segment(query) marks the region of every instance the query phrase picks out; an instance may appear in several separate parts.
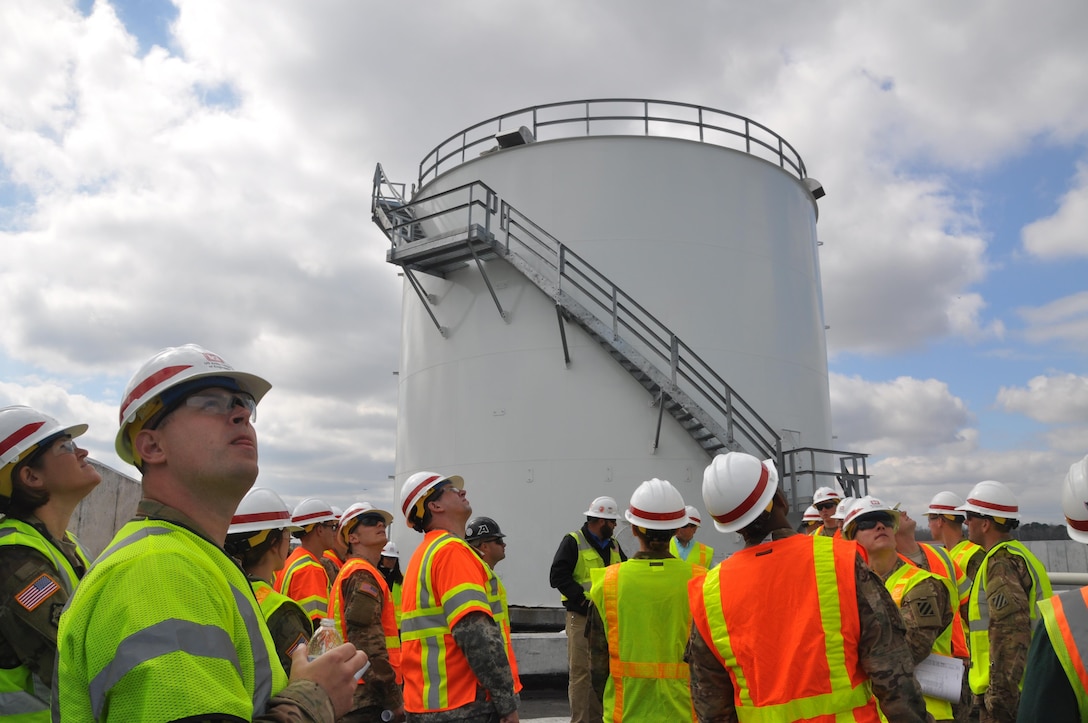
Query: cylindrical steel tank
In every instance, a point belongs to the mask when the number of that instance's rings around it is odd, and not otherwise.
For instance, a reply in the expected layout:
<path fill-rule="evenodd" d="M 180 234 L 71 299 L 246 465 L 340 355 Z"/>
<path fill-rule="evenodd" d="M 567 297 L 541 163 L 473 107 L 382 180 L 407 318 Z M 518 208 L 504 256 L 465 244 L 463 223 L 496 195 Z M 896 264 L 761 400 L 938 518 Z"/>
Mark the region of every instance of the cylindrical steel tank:
<path fill-rule="evenodd" d="M 688 121 L 692 106 L 651 106 L 641 100 L 625 121 L 599 131 L 592 103 L 550 106 L 547 116 L 535 109 L 528 124 L 537 141 L 491 151 L 490 129 L 453 137 L 465 150 L 433 168 L 425 164 L 413 202 L 478 179 L 599 270 L 687 343 L 783 437 L 783 447 L 830 447 L 830 420 L 825 341 L 817 253 L 816 204 L 800 160 L 783 140 L 745 119 L 702 108 Z M 507 533 L 507 559 L 498 566 L 512 605 L 558 606 L 559 594 L 549 586 L 549 564 L 562 537 L 585 522 L 584 512 L 597 495 L 612 495 L 623 510 L 640 481 L 656 477 L 672 481 L 687 501 L 702 510 L 701 479 L 709 454 L 667 413 L 658 428 L 658 412 L 649 393 L 597 342 L 571 323 L 564 328 L 571 361 L 568 367 L 554 302 L 505 260 L 485 261 L 483 274 L 473 263 L 442 278 L 416 273 L 447 336 L 440 334 L 412 287 L 404 285 L 396 471 L 397 487 L 413 472 L 426 470 L 463 475 L 475 513 L 495 518 Z M 716 548 L 718 559 L 738 546 L 738 537 L 716 533 L 708 516 L 696 537 Z M 400 526 L 394 537 L 406 556 L 422 537 Z M 558 122 L 565 114 L 586 116 L 584 125 Z M 503 129 L 527 117 L 524 111 L 503 119 Z M 638 549 L 629 534 L 620 537 L 629 555 Z M 485 282 L 485 273 L 507 318 L 503 319 Z M 669 118 L 655 120 L 653 107 L 669 107 Z M 741 130 L 712 134 L 726 127 L 725 118 Z"/>

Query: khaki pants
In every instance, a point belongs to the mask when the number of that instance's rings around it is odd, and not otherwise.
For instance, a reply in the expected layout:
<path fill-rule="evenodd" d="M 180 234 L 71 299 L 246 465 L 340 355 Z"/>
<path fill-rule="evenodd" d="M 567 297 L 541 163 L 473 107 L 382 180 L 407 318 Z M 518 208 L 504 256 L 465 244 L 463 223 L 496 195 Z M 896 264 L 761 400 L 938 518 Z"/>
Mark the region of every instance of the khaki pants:
<path fill-rule="evenodd" d="M 569 674 L 568 697 L 572 716 L 571 723 L 602 723 L 603 715 L 602 700 L 597 697 L 593 690 L 590 672 L 590 657 L 588 640 L 585 635 L 587 616 L 566 611 L 566 632 L 568 644 L 568 662 Z"/>

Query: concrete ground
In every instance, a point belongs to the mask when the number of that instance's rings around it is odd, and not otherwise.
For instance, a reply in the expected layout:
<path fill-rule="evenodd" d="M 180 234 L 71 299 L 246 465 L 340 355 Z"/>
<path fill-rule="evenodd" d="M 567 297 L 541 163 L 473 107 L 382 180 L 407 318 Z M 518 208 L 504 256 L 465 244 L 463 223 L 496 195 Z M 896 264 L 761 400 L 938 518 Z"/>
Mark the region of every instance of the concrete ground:
<path fill-rule="evenodd" d="M 570 711 L 567 695 L 567 676 L 552 676 L 523 676 L 523 689 L 521 693 L 521 704 L 519 708 L 519 717 L 521 721 L 531 721 L 535 723 L 567 723 L 570 719 Z"/>

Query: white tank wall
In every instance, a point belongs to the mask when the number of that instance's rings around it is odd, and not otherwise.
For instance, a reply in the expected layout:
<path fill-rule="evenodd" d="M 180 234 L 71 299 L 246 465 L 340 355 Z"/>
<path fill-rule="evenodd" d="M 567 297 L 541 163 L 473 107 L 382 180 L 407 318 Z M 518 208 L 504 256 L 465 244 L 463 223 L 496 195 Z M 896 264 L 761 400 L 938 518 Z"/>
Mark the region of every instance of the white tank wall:
<path fill-rule="evenodd" d="M 813 201 L 797 179 L 766 162 L 735 151 L 689 141 L 640 137 L 590 137 L 544 142 L 492 154 L 456 167 L 422 190 L 422 196 L 479 179 L 599 269 L 685 340 L 776 428 L 800 431 L 798 445 L 827 447 L 830 439 L 826 360 L 818 283 Z M 650 452 L 658 415 L 646 391 L 578 327 L 567 326 L 572 365 L 565 368 L 554 304 L 504 261 L 486 266 L 510 323 L 503 322 L 475 266 L 451 274 L 446 280 L 417 276 L 438 300 L 435 312 L 450 338 L 441 337 L 410 287 L 405 286 L 397 452 L 397 488 L 410 473 L 423 469 L 464 475 L 475 513 L 494 517 L 508 534 L 508 560 L 498 566 L 514 605 L 556 605 L 559 597 L 548 585 L 548 568 L 561 535 L 580 526 L 590 500 L 609 493 L 624 507 L 638 483 L 655 476 L 671 480 L 691 504 L 703 509 L 699 486 L 708 457 L 667 414 L 662 423 L 660 449 Z M 716 533 L 709 519 L 697 537 L 723 552 L 736 548 L 736 536 Z M 420 536 L 400 528 L 396 541 L 409 553 Z"/>

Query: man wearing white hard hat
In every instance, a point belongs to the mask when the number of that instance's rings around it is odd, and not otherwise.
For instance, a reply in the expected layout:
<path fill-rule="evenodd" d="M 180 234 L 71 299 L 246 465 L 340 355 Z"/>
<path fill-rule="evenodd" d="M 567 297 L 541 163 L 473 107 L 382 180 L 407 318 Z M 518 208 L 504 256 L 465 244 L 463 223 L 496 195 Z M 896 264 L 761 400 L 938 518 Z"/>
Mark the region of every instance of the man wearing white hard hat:
<path fill-rule="evenodd" d="M 625 515 L 641 548 L 632 558 L 620 564 L 593 569 L 589 596 L 594 606 L 589 618 L 592 679 L 597 693 L 602 695 L 605 721 L 691 721 L 691 699 L 683 653 L 692 622 L 686 587 L 693 576 L 704 574 L 706 569 L 677 559 L 669 551 L 670 540 L 689 520 L 689 513 L 679 492 L 666 480 L 654 479 L 641 483 L 632 496 Z"/>
<path fill-rule="evenodd" d="M 822 523 L 822 518 L 818 510 L 814 506 L 810 505 L 804 512 L 802 518 L 802 526 L 799 530 L 801 533 L 809 535 L 814 534 Z"/>
<path fill-rule="evenodd" d="M 289 597 L 274 590 L 271 583 L 276 572 L 282 569 L 289 553 L 291 533 L 297 530 L 291 523 L 291 511 L 277 493 L 270 489 L 254 487 L 242 500 L 232 518 L 224 549 L 236 559 L 245 571 L 265 618 L 271 635 L 285 670 L 290 673 L 292 662 L 291 653 L 298 645 L 308 643 L 313 631 L 312 625 L 304 609 Z"/>
<path fill-rule="evenodd" d="M 403 698 L 400 687 L 401 647 L 395 609 L 390 590 L 377 566 L 383 549 L 388 540 L 386 531 L 393 519 L 392 513 L 373 507 L 369 502 L 357 502 L 348 507 L 340 518 L 338 535 L 345 543 L 347 559 L 335 578 L 330 591 L 328 617 L 332 619 L 342 638 L 368 654 L 371 666 L 357 686 L 351 711 L 340 719 L 341 723 L 365 722 L 379 720 L 384 711 L 390 711 L 391 719 L 400 720 L 403 716 Z"/>
<path fill-rule="evenodd" d="M 822 536 L 833 537 L 839 529 L 842 517 L 834 517 L 844 497 L 830 487 L 825 486 L 817 489 L 814 493 L 812 505 L 818 512 L 822 520 L 822 525 L 818 527 L 815 533 Z"/>
<path fill-rule="evenodd" d="M 1035 627 L 1027 660 L 1017 720 L 1023 723 L 1039 721 L 1070 723 L 1088 720 L 1088 624 L 1088 586 L 1060 593 L 1037 603 L 1042 624 Z M 1062 483 L 1061 504 L 1069 537 L 1078 543 L 1088 543 L 1088 455 L 1071 465 Z"/>
<path fill-rule="evenodd" d="M 335 580 L 347 557 L 347 548 L 343 538 L 340 534 L 336 534 L 333 538 L 332 546 L 323 552 L 320 561 L 326 572 L 331 586 L 331 581 Z M 334 505 L 330 507 L 338 521 L 343 516 L 344 510 Z"/>
<path fill-rule="evenodd" d="M 1037 604 L 1053 594 L 1046 569 L 1025 545 L 1014 539 L 1012 533 L 1019 525 L 1019 508 L 1015 495 L 1001 482 L 986 480 L 975 485 L 958 511 L 965 514 L 969 539 L 987 551 L 971 589 L 968 610 L 970 660 L 969 681 L 979 712 L 979 721 L 1013 721 L 1016 717 L 1032 626 L 1037 617 Z"/>
<path fill-rule="evenodd" d="M 931 499 L 927 512 L 930 532 L 934 540 L 940 542 L 957 565 L 963 570 L 969 581 L 973 581 L 986 552 L 978 545 L 970 541 L 964 533 L 965 518 L 963 512 L 957 509 L 966 503 L 961 497 L 950 491 L 941 491 Z"/>
<path fill-rule="evenodd" d="M 871 495 L 856 500 L 843 523 L 843 539 L 857 542 L 868 554 L 868 565 L 882 580 L 900 610 L 915 665 L 934 654 L 953 660 L 954 623 L 957 619 L 956 609 L 958 605 L 956 590 L 950 579 L 913 564 L 898 552 L 896 535 L 905 515 Z M 938 697 L 925 695 L 926 709 L 936 721 L 950 721 L 955 719 L 952 702 Z M 957 694 L 961 689 L 964 669 L 960 667 Z M 959 652 L 964 662 L 967 653 L 965 644 Z M 958 632 L 962 643 L 962 628 Z"/>
<path fill-rule="evenodd" d="M 591 604 L 586 596 L 591 584 L 590 570 L 626 561 L 626 555 L 613 535 L 619 515 L 616 501 L 607 495 L 595 498 L 585 513 L 586 521 L 579 530 L 566 534 L 561 541 L 552 562 L 549 575 L 550 585 L 561 593 L 562 603 L 565 609 L 568 656 L 568 695 L 572 716 L 571 723 L 600 723 L 603 715 L 602 700 L 593 690 L 590 669 L 590 655 L 586 635 L 587 616 Z"/>
<path fill-rule="evenodd" d="M 292 514 L 292 522 L 297 530 L 291 534 L 301 542 L 290 554 L 282 570 L 277 573 L 274 584 L 276 591 L 288 595 L 302 606 L 310 617 L 315 631 L 320 625 L 321 619 L 327 617 L 329 591 L 332 581 L 322 562 L 323 553 L 333 545 L 340 521 L 329 504 L 317 498 L 307 498 L 296 504 Z"/>
<path fill-rule="evenodd" d="M 27 720 L 48 721 L 56 653 L 59 614 L 90 565 L 86 554 L 67 528 L 76 506 L 99 484 L 101 477 L 75 439 L 87 431 L 87 425 L 63 426 L 54 418 L 25 406 L 11 406 L 0 409 L 0 536 L 0 718 L 4 711 L 21 711 Z"/>
<path fill-rule="evenodd" d="M 384 546 L 381 554 L 378 567 L 390 589 L 394 603 L 398 628 L 400 624 L 402 606 L 401 599 L 401 592 L 404 580 L 399 557 L 399 550 L 395 542 L 391 540 Z"/>
<path fill-rule="evenodd" d="M 127 386 L 120 406 L 120 425 L 115 444 L 119 456 L 142 471 L 142 495 L 134 519 L 123 526 L 83 579 L 60 621 L 53 715 L 55 720 L 114 722 L 166 720 L 253 720 L 260 716 L 331 721 L 349 709 L 357 671 L 366 663 L 366 655 L 346 643 L 309 663 L 303 645 L 294 650 L 290 680 L 283 669 L 262 612 L 244 573 L 222 548 L 234 513 L 258 475 L 258 444 L 254 426 L 256 406 L 271 385 L 253 374 L 237 371 L 215 353 L 194 345 L 163 349 L 140 367 Z"/>
<path fill-rule="evenodd" d="M 694 624 L 687 651 L 694 710 L 701 721 L 750 720 L 831 720 L 878 721 L 877 700 L 888 720 L 900 723 L 921 723 L 928 718 L 898 610 L 882 582 L 862 560 L 855 545 L 835 537 L 798 535 L 787 520 L 788 502 L 778 487 L 778 474 L 774 464 L 737 451 L 716 456 L 703 474 L 703 503 L 720 532 L 739 532 L 747 545 L 688 586 Z"/>
<path fill-rule="evenodd" d="M 689 522 L 678 530 L 669 543 L 669 551 L 675 557 L 706 569 L 710 569 L 713 559 L 713 548 L 701 542 L 694 540 L 694 536 L 701 523 L 701 515 L 695 507 L 688 505 L 686 509 Z"/>
<path fill-rule="evenodd" d="M 405 709 L 409 723 L 434 723 L 456 721 L 518 722 L 519 696 L 515 693 L 509 651 L 487 595 L 494 574 L 465 541 L 467 524 L 473 509 L 467 498 L 462 477 L 423 471 L 408 476 L 400 490 L 401 510 L 409 527 L 424 535 L 406 567 L 401 625 Z"/>

